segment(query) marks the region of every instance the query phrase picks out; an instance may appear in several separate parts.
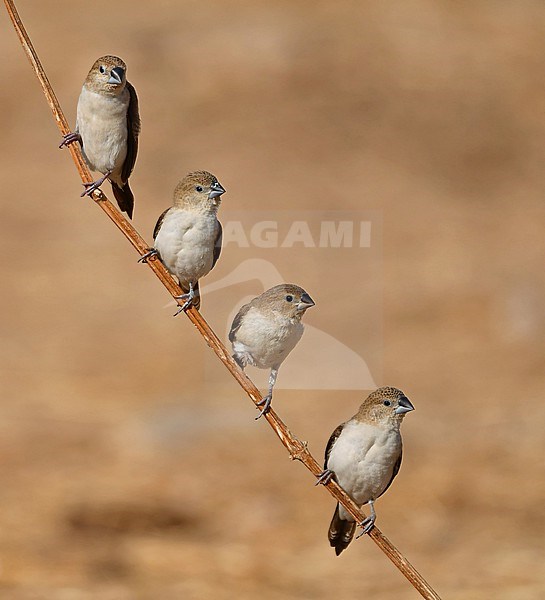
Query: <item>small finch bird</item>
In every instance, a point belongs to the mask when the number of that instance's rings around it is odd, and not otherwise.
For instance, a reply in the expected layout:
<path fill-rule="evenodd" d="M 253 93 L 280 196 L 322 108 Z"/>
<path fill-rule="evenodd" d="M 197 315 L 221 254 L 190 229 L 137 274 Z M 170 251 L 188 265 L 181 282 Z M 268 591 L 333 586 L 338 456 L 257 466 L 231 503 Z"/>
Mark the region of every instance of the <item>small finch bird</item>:
<path fill-rule="evenodd" d="M 134 88 L 126 79 L 126 65 L 120 58 L 113 56 L 103 56 L 96 61 L 89 72 L 82 88 L 77 107 L 77 116 L 75 132 L 65 135 L 60 147 L 66 146 L 77 141 L 81 143 L 83 155 L 90 169 L 102 173 L 103 177 L 92 183 L 85 183 L 86 190 L 81 196 L 88 195 L 101 186 L 106 179 L 110 181 L 114 195 L 121 210 L 132 218 L 134 203 L 134 197 L 128 183 L 128 179 L 132 172 L 136 159 L 140 129 L 140 121 L 137 96 Z"/>
<path fill-rule="evenodd" d="M 362 535 L 369 532 L 374 525 L 376 518 L 373 502 L 388 489 L 399 470 L 402 458 L 402 442 L 400 427 L 405 414 L 415 409 L 410 401 L 400 390 L 390 387 L 383 387 L 370 394 L 360 407 L 356 415 L 336 428 L 328 442 L 325 454 L 325 469 L 316 483 L 327 483 L 333 478 L 360 507 L 368 503 L 371 515 L 358 525 L 363 527 Z M 338 503 L 328 531 L 329 544 L 334 548 L 337 556 L 351 543 L 357 525 L 352 516 Z"/>
<path fill-rule="evenodd" d="M 258 404 L 263 407 L 257 419 L 269 410 L 279 367 L 301 338 L 304 328 L 301 319 L 306 310 L 315 304 L 307 292 L 298 286 L 291 284 L 280 284 L 266 291 L 241 308 L 235 317 L 228 336 L 234 351 L 233 358 L 243 370 L 249 364 L 264 369 L 270 368 L 268 395 Z"/>
<path fill-rule="evenodd" d="M 178 278 L 181 287 L 185 293 L 178 299 L 187 300 L 176 314 L 186 309 L 192 304 L 198 309 L 200 305 L 199 279 L 208 274 L 217 262 L 221 251 L 222 227 L 217 218 L 217 212 L 221 202 L 221 195 L 226 192 L 215 176 L 205 171 L 196 171 L 188 174 L 179 182 L 174 192 L 173 206 L 164 211 L 158 220 L 153 233 L 154 249 L 139 260 L 144 261 L 156 252 L 167 269 Z"/>

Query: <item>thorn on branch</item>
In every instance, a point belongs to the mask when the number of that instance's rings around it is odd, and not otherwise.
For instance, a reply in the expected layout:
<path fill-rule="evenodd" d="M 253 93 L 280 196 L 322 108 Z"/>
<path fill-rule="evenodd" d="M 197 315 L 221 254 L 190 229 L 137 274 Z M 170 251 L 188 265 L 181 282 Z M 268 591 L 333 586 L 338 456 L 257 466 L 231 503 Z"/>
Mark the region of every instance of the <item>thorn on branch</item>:
<path fill-rule="evenodd" d="M 309 456 L 308 445 L 308 441 L 301 441 L 294 437 L 290 442 L 289 448 L 291 460 L 297 460 L 304 463 L 306 458 Z"/>
<path fill-rule="evenodd" d="M 101 202 L 107 200 L 106 196 L 104 194 L 101 189 L 95 189 L 90 195 L 90 196 L 96 203 Z"/>

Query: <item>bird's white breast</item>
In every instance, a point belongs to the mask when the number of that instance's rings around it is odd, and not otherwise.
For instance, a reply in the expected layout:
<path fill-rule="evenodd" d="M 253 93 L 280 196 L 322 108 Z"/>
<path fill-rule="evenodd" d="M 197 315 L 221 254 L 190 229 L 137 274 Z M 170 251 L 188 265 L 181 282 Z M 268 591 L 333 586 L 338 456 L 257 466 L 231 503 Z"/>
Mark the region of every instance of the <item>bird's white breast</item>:
<path fill-rule="evenodd" d="M 241 326 L 237 332 L 233 347 L 235 353 L 248 358 L 250 363 L 260 368 L 269 368 L 278 367 L 297 344 L 303 334 L 304 326 L 298 319 L 291 319 L 281 315 L 263 313 L 253 306 L 244 316 Z"/>
<path fill-rule="evenodd" d="M 164 264 L 170 272 L 177 276 L 181 283 L 195 283 L 209 272 L 213 266 L 214 248 L 219 225 L 215 215 L 211 213 L 201 213 L 173 207 L 165 216 L 162 224 L 155 240 L 155 247 L 158 251 Z"/>
<path fill-rule="evenodd" d="M 121 185 L 121 170 L 126 157 L 127 149 L 127 113 L 130 97 L 127 89 L 119 96 L 112 96 L 93 92 L 83 86 L 78 103 L 76 129 L 82 138 L 83 146 L 83 153 L 91 169 L 104 173 L 112 171 L 111 179 Z"/>
<path fill-rule="evenodd" d="M 339 437 L 334 444 L 327 462 L 327 467 L 334 471 L 339 484 L 354 500 L 360 506 L 371 500 L 375 499 L 382 494 L 391 480 L 394 466 L 400 454 L 402 445 L 400 433 L 395 429 L 386 429 L 351 419 L 344 427 Z M 341 518 L 348 520 L 354 520 L 341 506 Z"/>

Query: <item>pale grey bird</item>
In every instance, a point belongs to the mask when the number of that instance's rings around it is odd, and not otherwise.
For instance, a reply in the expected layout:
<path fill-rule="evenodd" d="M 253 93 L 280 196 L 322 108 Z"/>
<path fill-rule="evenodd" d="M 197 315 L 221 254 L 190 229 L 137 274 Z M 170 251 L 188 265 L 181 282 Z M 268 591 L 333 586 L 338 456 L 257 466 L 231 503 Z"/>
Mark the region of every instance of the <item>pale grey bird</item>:
<path fill-rule="evenodd" d="M 86 189 L 81 196 L 88 195 L 101 186 L 106 179 L 110 181 L 114 195 L 121 210 L 131 218 L 133 214 L 134 198 L 128 182 L 136 161 L 140 128 L 140 121 L 137 96 L 134 88 L 126 79 L 126 64 L 117 56 L 103 56 L 96 61 L 88 74 L 79 97 L 75 132 L 65 135 L 60 147 L 79 141 L 82 147 L 82 152 L 87 164 L 91 170 L 101 172 L 104 176 L 92 183 L 84 184 Z"/>
<path fill-rule="evenodd" d="M 221 203 L 221 197 L 225 190 L 214 175 L 205 171 L 195 171 L 185 176 L 178 184 L 174 192 L 173 206 L 164 211 L 158 220 L 154 230 L 154 249 L 139 259 L 143 262 L 156 252 L 169 271 L 178 278 L 181 287 L 185 293 L 178 298 L 186 301 L 176 314 L 186 309 L 192 304 L 198 309 L 200 304 L 199 280 L 210 272 L 220 256 L 222 237 L 222 228 L 217 216 L 218 209 Z"/>
<path fill-rule="evenodd" d="M 415 409 L 402 391 L 392 387 L 383 387 L 370 394 L 360 407 L 356 415 L 336 428 L 329 440 L 326 449 L 324 470 L 317 483 L 327 483 L 333 478 L 359 506 L 369 505 L 371 515 L 358 525 L 363 527 L 362 535 L 369 532 L 374 525 L 376 518 L 374 501 L 386 491 L 399 471 L 402 458 L 402 442 L 400 427 L 406 413 Z M 338 503 L 328 531 L 330 544 L 338 555 L 348 546 L 352 539 L 357 525 L 353 517 Z"/>
<path fill-rule="evenodd" d="M 241 308 L 235 317 L 230 330 L 229 337 L 234 352 L 233 357 L 243 370 L 248 364 L 264 369 L 270 369 L 268 393 L 259 405 L 263 407 L 257 419 L 269 410 L 272 399 L 273 388 L 276 382 L 279 367 L 300 340 L 304 330 L 301 320 L 306 310 L 315 304 L 307 292 L 297 285 L 289 284 L 280 284 L 266 291 Z"/>

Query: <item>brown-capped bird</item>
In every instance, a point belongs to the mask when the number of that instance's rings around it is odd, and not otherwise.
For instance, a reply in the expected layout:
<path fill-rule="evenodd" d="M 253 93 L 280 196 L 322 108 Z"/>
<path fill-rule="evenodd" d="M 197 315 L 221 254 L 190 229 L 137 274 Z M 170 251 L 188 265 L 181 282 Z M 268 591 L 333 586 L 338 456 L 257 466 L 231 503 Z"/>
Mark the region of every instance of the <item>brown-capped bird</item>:
<path fill-rule="evenodd" d="M 228 336 L 234 351 L 233 357 L 242 369 L 249 364 L 264 369 L 270 369 L 268 394 L 259 405 L 263 407 L 257 419 L 269 410 L 279 367 L 301 338 L 304 328 L 301 320 L 306 310 L 315 304 L 307 292 L 299 286 L 291 284 L 280 284 L 266 291 L 241 308 L 235 317 Z"/>
<path fill-rule="evenodd" d="M 81 196 L 88 195 L 101 186 L 105 179 L 109 179 L 115 197 L 121 210 L 132 218 L 134 203 L 134 198 L 128 182 L 136 160 L 140 127 L 140 121 L 137 96 L 134 88 L 126 79 L 126 64 L 117 56 L 103 56 L 96 61 L 89 72 L 82 88 L 77 107 L 76 131 L 65 136 L 60 147 L 79 141 L 82 147 L 82 153 L 90 169 L 102 173 L 103 177 L 92 183 L 85 183 L 86 190 Z"/>
<path fill-rule="evenodd" d="M 337 482 L 359 506 L 369 505 L 371 515 L 358 525 L 363 527 L 363 534 L 371 531 L 376 519 L 374 501 L 386 491 L 399 471 L 402 458 L 402 442 L 400 427 L 406 413 L 415 409 L 402 391 L 392 387 L 383 387 L 370 394 L 360 407 L 356 415 L 336 428 L 328 442 L 325 454 L 325 469 L 317 483 L 326 483 L 333 477 Z M 352 539 L 357 525 L 353 517 L 338 503 L 328 531 L 330 544 L 338 555 L 348 546 Z"/>
<path fill-rule="evenodd" d="M 214 175 L 206 171 L 196 171 L 188 174 L 179 182 L 174 192 L 173 206 L 164 211 L 158 220 L 153 234 L 155 249 L 143 256 L 140 260 L 145 260 L 151 255 L 157 253 L 168 270 L 177 277 L 185 294 L 177 299 L 187 300 L 177 313 L 188 308 L 192 304 L 198 309 L 200 305 L 199 280 L 210 272 L 218 260 L 221 251 L 222 227 L 217 218 L 217 212 L 221 202 L 221 197 L 225 190 Z"/>

